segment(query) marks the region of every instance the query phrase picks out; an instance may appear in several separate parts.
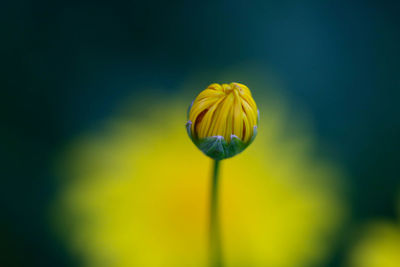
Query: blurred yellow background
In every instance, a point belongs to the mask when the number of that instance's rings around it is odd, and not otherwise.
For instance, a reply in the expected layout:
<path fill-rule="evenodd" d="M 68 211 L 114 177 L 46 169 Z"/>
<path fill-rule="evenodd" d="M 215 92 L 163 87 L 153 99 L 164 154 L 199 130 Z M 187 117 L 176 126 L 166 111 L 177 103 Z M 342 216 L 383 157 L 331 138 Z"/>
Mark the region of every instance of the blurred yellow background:
<path fill-rule="evenodd" d="M 355 244 L 350 252 L 349 262 L 349 266 L 360 267 L 396 267 L 400 266 L 400 225 L 398 219 L 396 222 L 381 218 L 382 219 L 376 219 L 365 224 L 358 233 Z M 398 204 L 398 218 L 400 218 L 400 198 Z"/>
<path fill-rule="evenodd" d="M 73 251 L 85 259 L 86 266 L 206 266 L 209 194 L 211 167 L 211 160 L 205 156 L 191 143 L 184 128 L 187 103 L 165 98 L 158 101 L 157 109 L 143 108 L 144 119 L 134 119 L 128 116 L 116 115 L 105 124 L 102 130 L 84 135 L 74 141 L 59 170 L 68 179 L 55 209 L 58 226 L 68 240 Z M 223 256 L 227 266 L 264 266 L 285 267 L 304 266 L 324 262 L 329 256 L 330 248 L 335 242 L 334 234 L 343 221 L 347 209 L 340 196 L 340 184 L 343 177 L 339 168 L 330 162 L 317 157 L 312 153 L 315 145 L 308 127 L 298 127 L 297 132 L 285 132 L 289 122 L 282 101 L 260 109 L 261 119 L 258 136 L 252 145 L 240 155 L 222 162 L 220 191 L 221 201 Z"/>

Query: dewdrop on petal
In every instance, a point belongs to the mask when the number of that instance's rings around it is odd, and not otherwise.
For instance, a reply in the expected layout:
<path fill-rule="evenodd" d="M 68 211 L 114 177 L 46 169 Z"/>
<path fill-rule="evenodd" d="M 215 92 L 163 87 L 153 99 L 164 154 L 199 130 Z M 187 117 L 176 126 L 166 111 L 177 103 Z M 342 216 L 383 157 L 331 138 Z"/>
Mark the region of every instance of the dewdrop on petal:
<path fill-rule="evenodd" d="M 232 157 L 241 152 L 253 141 L 257 133 L 257 129 L 259 121 L 259 113 L 255 102 L 248 87 L 240 83 L 222 84 L 212 84 L 198 95 L 189 108 L 188 113 L 188 121 L 185 125 L 189 136 L 197 147 L 208 156 L 216 160 L 219 160 Z"/>

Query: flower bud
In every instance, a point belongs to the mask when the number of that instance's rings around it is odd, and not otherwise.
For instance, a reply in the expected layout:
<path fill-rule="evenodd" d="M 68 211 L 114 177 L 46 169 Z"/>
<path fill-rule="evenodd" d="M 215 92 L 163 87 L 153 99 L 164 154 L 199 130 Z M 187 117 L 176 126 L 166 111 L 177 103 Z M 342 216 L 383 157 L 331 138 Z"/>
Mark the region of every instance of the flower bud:
<path fill-rule="evenodd" d="M 259 113 L 255 102 L 248 87 L 240 83 L 222 84 L 222 85 L 214 83 L 200 93 L 192 103 L 188 111 L 188 121 L 186 124 L 188 135 L 198 148 L 208 156 L 216 160 L 219 160 L 231 157 L 243 151 L 254 139 L 257 133 L 259 117 Z"/>

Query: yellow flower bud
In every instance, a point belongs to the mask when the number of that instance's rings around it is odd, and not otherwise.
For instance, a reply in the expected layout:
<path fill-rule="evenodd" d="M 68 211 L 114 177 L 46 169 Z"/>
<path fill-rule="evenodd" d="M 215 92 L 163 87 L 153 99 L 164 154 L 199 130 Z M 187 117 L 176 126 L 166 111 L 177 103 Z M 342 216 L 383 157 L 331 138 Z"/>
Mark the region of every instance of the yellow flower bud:
<path fill-rule="evenodd" d="M 257 132 L 259 111 L 248 87 L 240 83 L 222 84 L 222 85 L 214 83 L 199 94 L 193 102 L 189 110 L 187 127 L 188 133 L 195 144 L 207 155 L 216 159 L 221 159 L 231 157 L 244 150 L 251 142 L 254 138 Z"/>

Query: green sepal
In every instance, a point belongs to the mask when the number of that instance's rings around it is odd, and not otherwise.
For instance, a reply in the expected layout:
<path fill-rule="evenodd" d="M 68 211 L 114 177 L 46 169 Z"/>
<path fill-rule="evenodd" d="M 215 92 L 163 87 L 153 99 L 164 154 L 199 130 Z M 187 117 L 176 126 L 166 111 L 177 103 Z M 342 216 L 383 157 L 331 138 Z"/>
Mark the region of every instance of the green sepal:
<path fill-rule="evenodd" d="M 231 138 L 231 142 L 227 143 L 223 136 L 219 136 L 207 137 L 197 141 L 195 143 L 200 150 L 205 154 L 210 157 L 216 160 L 220 160 L 232 157 L 242 152 L 246 148 L 248 144 L 247 144 L 242 141 L 237 137 L 233 135 Z"/>
<path fill-rule="evenodd" d="M 207 137 L 199 140 L 197 143 L 198 148 L 204 153 L 208 156 L 216 160 L 220 160 L 226 158 L 227 158 L 228 152 L 228 145 L 224 138 L 221 136 L 214 136 L 212 137 Z"/>
<path fill-rule="evenodd" d="M 247 146 L 251 144 L 255 138 L 257 134 L 257 126 L 254 126 L 253 131 L 253 135 L 250 140 L 246 143 L 241 140 L 236 136 L 232 134 L 230 143 L 227 143 L 223 136 L 216 136 L 208 137 L 201 139 L 197 139 L 197 137 L 193 135 L 191 130 L 192 122 L 189 120 L 186 124 L 186 129 L 189 136 L 193 143 L 206 155 L 216 160 L 220 160 L 232 157 L 240 153 L 245 150 Z"/>
<path fill-rule="evenodd" d="M 192 123 L 189 119 L 185 126 L 188 134 L 193 143 L 197 144 L 196 143 L 192 134 L 191 128 L 192 124 Z"/>
<path fill-rule="evenodd" d="M 245 143 L 236 136 L 234 135 L 231 136 L 231 141 L 229 145 L 228 144 L 229 153 L 229 157 L 231 157 L 237 154 L 238 154 L 244 150 L 244 149 L 249 145 Z"/>

